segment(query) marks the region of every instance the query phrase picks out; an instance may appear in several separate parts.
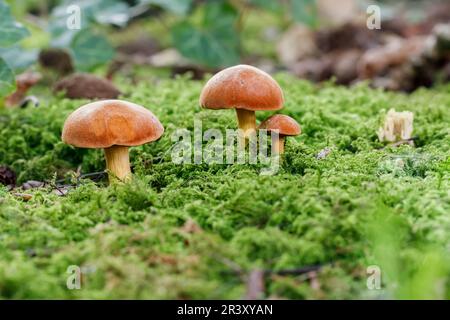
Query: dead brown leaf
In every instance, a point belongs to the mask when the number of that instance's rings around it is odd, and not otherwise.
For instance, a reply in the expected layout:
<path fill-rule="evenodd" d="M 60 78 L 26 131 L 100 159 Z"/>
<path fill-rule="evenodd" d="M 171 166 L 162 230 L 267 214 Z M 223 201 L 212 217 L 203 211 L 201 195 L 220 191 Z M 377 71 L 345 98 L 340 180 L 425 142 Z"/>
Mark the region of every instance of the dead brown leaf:
<path fill-rule="evenodd" d="M 51 48 L 42 50 L 39 54 L 39 62 L 42 67 L 56 71 L 58 74 L 63 76 L 73 72 L 74 68 L 71 56 L 65 49 Z"/>
<path fill-rule="evenodd" d="M 111 81 L 90 74 L 80 73 L 79 74 L 75 74 L 62 79 L 57 82 L 54 87 L 54 91 L 57 92 L 64 91 L 66 97 L 72 99 L 116 99 L 121 93 Z"/>
<path fill-rule="evenodd" d="M 25 98 L 27 91 L 33 86 L 40 81 L 42 77 L 39 73 L 35 72 L 26 72 L 16 76 L 16 91 L 10 95 L 5 98 L 5 107 L 12 107 L 20 105 Z"/>
<path fill-rule="evenodd" d="M 0 166 L 0 184 L 7 186 L 15 186 L 16 182 L 16 173 L 10 168 L 6 166 Z"/>

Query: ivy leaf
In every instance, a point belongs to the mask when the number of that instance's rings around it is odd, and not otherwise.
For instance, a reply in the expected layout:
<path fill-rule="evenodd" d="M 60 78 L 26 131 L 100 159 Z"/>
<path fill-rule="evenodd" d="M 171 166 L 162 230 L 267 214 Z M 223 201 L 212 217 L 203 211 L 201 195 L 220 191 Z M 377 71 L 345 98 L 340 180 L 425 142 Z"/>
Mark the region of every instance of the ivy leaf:
<path fill-rule="evenodd" d="M 29 35 L 29 31 L 21 24 L 14 20 L 11 14 L 9 6 L 2 0 L 0 0 L 0 47 L 3 47 L 11 45 L 19 41 Z"/>
<path fill-rule="evenodd" d="M 82 21 L 82 28 L 86 27 L 90 22 L 95 21 L 99 23 L 112 24 L 121 26 L 127 23 L 130 17 L 128 12 L 129 6 L 126 2 L 119 0 L 66 0 L 60 5 L 54 8 L 52 12 L 52 17 L 58 19 L 62 19 L 66 20 L 70 15 L 67 11 L 68 7 L 75 5 L 80 8 L 80 17 Z"/>
<path fill-rule="evenodd" d="M 61 48 L 65 48 L 69 46 L 75 36 L 79 33 L 80 29 L 68 29 L 67 22 L 72 13 L 68 13 L 68 7 L 73 4 L 66 1 L 60 5 L 56 7 L 52 10 L 51 16 L 48 27 L 48 30 L 51 36 L 51 41 L 50 43 L 51 47 Z M 76 3 L 80 8 L 80 27 L 84 29 L 89 28 L 92 22 L 88 17 L 85 7 L 89 5 L 89 3 L 85 1 L 77 1 Z"/>
<path fill-rule="evenodd" d="M 317 18 L 317 6 L 315 0 L 291 0 L 291 4 L 290 8 L 293 19 L 304 24 L 313 28 L 317 26 L 318 19 Z"/>
<path fill-rule="evenodd" d="M 107 24 L 114 25 L 120 27 L 125 27 L 127 24 L 130 18 L 129 10 L 129 6 L 124 2 L 116 2 L 112 3 L 110 0 L 105 3 L 105 1 L 101 2 L 96 9 L 96 12 L 94 13 L 95 19 L 98 23 L 103 24 Z"/>
<path fill-rule="evenodd" d="M 0 97 L 3 97 L 7 95 L 15 90 L 15 77 L 13 72 L 11 69 L 1 57 L 0 58 Z"/>
<path fill-rule="evenodd" d="M 209 3 L 204 6 L 204 18 L 201 26 L 197 26 L 187 21 L 182 22 L 176 25 L 172 30 L 172 36 L 174 45 L 180 52 L 184 56 L 208 67 L 220 67 L 232 65 L 238 63 L 240 59 L 239 52 L 239 37 L 235 27 L 237 12 L 232 6 L 226 3 Z"/>
<path fill-rule="evenodd" d="M 128 22 L 130 18 L 129 6 L 124 2 L 117 0 L 80 0 L 76 1 L 68 0 L 53 9 L 49 25 L 49 30 L 52 36 L 51 45 L 53 47 L 68 47 L 75 37 L 81 30 L 72 30 L 67 27 L 67 21 L 71 14 L 67 10 L 69 6 L 76 5 L 80 8 L 80 26 L 83 31 L 91 32 L 86 29 L 90 29 L 95 22 L 100 24 L 113 25 L 124 27 Z"/>
<path fill-rule="evenodd" d="M 50 46 L 57 48 L 65 48 L 69 46 L 75 36 L 80 30 L 71 30 L 67 28 L 65 19 L 52 19 L 49 24 L 49 32 L 51 36 Z"/>
<path fill-rule="evenodd" d="M 38 54 L 39 50 L 37 49 L 30 50 L 26 50 L 22 47 L 18 45 L 16 45 L 6 48 L 0 48 L 0 57 L 4 59 L 5 61 L 15 72 L 22 71 L 37 61 Z"/>
<path fill-rule="evenodd" d="M 94 34 L 90 32 L 81 32 L 75 36 L 71 45 L 71 49 L 73 53 L 75 64 L 78 69 L 85 71 L 91 70 L 99 65 L 109 62 L 113 57 L 115 53 L 113 48 L 107 40 L 107 39 L 99 35 Z"/>
<path fill-rule="evenodd" d="M 178 15 L 186 15 L 189 11 L 192 5 L 193 0 L 141 0 L 140 3 L 145 4 L 149 4 L 158 6 L 166 10 Z"/>

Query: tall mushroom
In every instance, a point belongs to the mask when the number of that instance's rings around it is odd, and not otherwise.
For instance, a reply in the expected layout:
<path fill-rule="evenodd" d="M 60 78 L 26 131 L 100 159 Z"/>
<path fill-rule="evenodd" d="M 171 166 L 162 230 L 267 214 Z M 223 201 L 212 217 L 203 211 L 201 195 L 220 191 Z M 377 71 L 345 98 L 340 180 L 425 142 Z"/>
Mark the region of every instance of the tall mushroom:
<path fill-rule="evenodd" d="M 109 175 L 110 183 L 116 178 L 122 181 L 130 180 L 131 176 L 131 172 L 129 160 L 129 147 L 136 146 L 151 142 L 160 138 L 165 129 L 153 113 L 141 106 L 130 102 L 118 100 L 103 100 L 90 103 L 82 106 L 69 115 L 65 122 L 62 134 L 62 138 L 63 142 L 77 147 L 86 148 L 100 148 L 104 149 L 106 161 L 106 165 Z"/>
<path fill-rule="evenodd" d="M 273 146 L 272 149 L 279 154 L 284 154 L 285 138 L 287 136 L 295 136 L 301 134 L 301 128 L 299 124 L 292 118 L 286 115 L 277 114 L 270 117 L 260 124 L 258 128 L 261 129 L 265 129 L 271 131 L 278 130 L 278 138 L 272 141 Z"/>
<path fill-rule="evenodd" d="M 246 139 L 250 134 L 256 130 L 256 122 L 255 111 L 259 110 L 264 111 L 282 109 L 284 101 L 283 93 L 277 82 L 267 73 L 252 66 L 246 65 L 239 65 L 222 70 L 214 75 L 206 84 L 201 92 L 200 101 L 200 105 L 205 108 L 214 109 L 228 109 L 232 108 L 236 109 L 239 127 L 243 132 Z"/>

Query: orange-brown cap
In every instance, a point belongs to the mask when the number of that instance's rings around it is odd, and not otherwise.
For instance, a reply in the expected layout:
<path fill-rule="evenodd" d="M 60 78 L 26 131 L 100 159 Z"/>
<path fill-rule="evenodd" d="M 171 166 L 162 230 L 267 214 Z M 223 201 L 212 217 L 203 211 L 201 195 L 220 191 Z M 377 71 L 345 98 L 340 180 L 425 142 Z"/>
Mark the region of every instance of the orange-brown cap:
<path fill-rule="evenodd" d="M 299 124 L 292 118 L 286 115 L 277 114 L 270 117 L 263 122 L 259 125 L 259 129 L 265 129 L 269 131 L 274 130 L 279 130 L 279 135 L 294 136 L 301 134 L 301 128 Z"/>
<path fill-rule="evenodd" d="M 69 115 L 65 122 L 62 134 L 62 139 L 65 143 L 84 148 L 107 148 L 114 145 L 127 146 L 135 146 L 144 144 L 159 139 L 164 132 L 164 128 L 157 118 L 153 113 L 141 106 L 130 102 L 118 100 L 103 100 L 90 103 L 82 106 Z"/>
<path fill-rule="evenodd" d="M 254 111 L 261 110 L 277 110 L 282 108 L 284 102 L 283 93 L 277 82 L 267 73 L 257 68 L 247 65 L 238 65 L 223 70 L 214 75 L 206 84 L 201 93 L 200 100 L 200 105 L 205 108 L 214 109 L 224 109 L 233 108 L 250 110 Z"/>

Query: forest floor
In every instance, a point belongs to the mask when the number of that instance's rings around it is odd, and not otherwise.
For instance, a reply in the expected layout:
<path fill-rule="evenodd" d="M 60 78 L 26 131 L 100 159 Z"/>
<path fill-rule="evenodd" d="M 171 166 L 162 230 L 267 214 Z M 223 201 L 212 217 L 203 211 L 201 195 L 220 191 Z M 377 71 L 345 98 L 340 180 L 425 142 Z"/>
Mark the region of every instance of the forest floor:
<path fill-rule="evenodd" d="M 62 197 L 55 187 L 57 180 L 72 175 L 80 168 L 81 174 L 104 170 L 103 151 L 73 148 L 61 142 L 61 131 L 65 118 L 87 100 L 70 100 L 48 94 L 42 86 L 31 89 L 42 99 L 39 108 L 0 109 L 0 165 L 7 165 L 17 173 L 19 186 L 29 180 L 46 181 L 45 186 L 26 190 L 0 188 L 0 298 L 159 298 L 163 299 L 242 298 L 253 288 L 249 275 L 265 269 L 258 295 L 265 298 L 316 299 L 358 298 L 450 298 L 450 181 L 450 130 L 450 85 L 418 90 L 409 95 L 370 89 L 365 85 L 347 88 L 328 82 L 318 86 L 282 73 L 275 76 L 284 91 L 286 104 L 280 112 L 295 118 L 302 127 L 302 134 L 287 140 L 286 149 L 279 172 L 272 176 L 260 175 L 260 165 L 194 164 L 173 164 L 171 135 L 178 128 L 193 129 L 195 119 L 201 120 L 203 128 L 234 129 L 237 124 L 233 110 L 201 110 L 197 100 L 204 81 L 194 81 L 184 77 L 163 80 L 149 77 L 134 84 L 122 77 L 115 82 L 124 94 L 121 98 L 147 107 L 159 118 L 166 130 L 160 141 L 130 149 L 134 175 L 133 182 L 108 186 L 106 181 L 81 180 L 76 187 L 64 187 Z M 378 141 L 377 132 L 384 115 L 390 108 L 414 112 L 414 145 L 386 146 Z M 81 290 L 68 290 L 69 266 L 80 266 L 82 273 Z M 368 290 L 368 266 L 380 267 L 382 281 L 380 290 Z M 258 112 L 257 119 L 261 121 L 272 113 Z M 306 266 L 314 266 L 315 271 L 301 272 Z M 30 200 L 24 199 L 23 194 L 32 195 Z"/>

